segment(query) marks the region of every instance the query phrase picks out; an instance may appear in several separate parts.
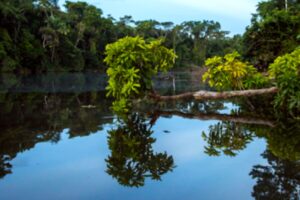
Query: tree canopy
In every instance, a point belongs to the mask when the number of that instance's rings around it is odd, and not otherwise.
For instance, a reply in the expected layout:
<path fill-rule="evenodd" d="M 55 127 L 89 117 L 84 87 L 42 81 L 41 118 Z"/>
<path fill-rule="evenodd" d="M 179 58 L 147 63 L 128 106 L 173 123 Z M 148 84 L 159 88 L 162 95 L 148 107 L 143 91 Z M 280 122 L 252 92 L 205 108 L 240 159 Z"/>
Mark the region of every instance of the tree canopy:
<path fill-rule="evenodd" d="M 300 1 L 296 0 L 288 0 L 287 2 L 288 8 L 285 7 L 285 2 L 281 0 L 269 0 L 258 3 L 257 12 L 252 16 L 251 23 L 247 28 L 243 38 L 243 44 L 245 51 L 244 56 L 255 65 L 258 69 L 267 69 L 269 64 L 273 62 L 275 58 L 286 53 L 293 51 L 296 47 L 300 45 Z"/>
<path fill-rule="evenodd" d="M 129 14 L 117 20 L 110 16 L 104 16 L 101 9 L 82 1 L 76 2 L 66 1 L 65 5 L 65 10 L 61 10 L 58 6 L 58 0 L 4 0 L 0 2 L 0 15 L 1 19 L 0 26 L 0 71 L 29 72 L 60 71 L 105 70 L 107 65 L 103 62 L 104 56 L 105 46 L 127 36 L 139 36 L 147 39 L 155 39 L 164 38 L 162 45 L 168 48 L 173 48 L 176 52 L 178 56 L 176 60 L 175 67 L 184 67 L 192 65 L 202 65 L 207 57 L 214 55 L 224 55 L 224 48 L 227 53 L 234 49 L 238 48 L 240 41 L 240 36 L 229 37 L 227 31 L 221 30 L 221 26 L 219 22 L 205 20 L 201 21 L 187 21 L 177 25 L 169 21 L 163 22 L 152 20 L 135 21 Z"/>

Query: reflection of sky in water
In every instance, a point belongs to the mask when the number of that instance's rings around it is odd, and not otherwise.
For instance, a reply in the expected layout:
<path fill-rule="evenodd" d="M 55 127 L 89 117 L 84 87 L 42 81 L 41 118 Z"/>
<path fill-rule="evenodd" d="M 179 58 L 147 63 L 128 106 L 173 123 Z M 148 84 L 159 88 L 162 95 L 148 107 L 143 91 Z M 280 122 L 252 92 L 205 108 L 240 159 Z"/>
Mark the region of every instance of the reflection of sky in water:
<path fill-rule="evenodd" d="M 235 104 L 226 102 L 222 105 L 224 105 L 224 109 L 222 110 L 218 110 L 218 113 L 223 114 L 231 114 L 232 111 L 237 110 L 240 108 Z"/>
<path fill-rule="evenodd" d="M 121 186 L 111 177 L 105 173 L 106 167 L 104 160 L 109 153 L 107 145 L 107 132 L 110 128 L 106 125 L 103 131 L 86 137 L 67 138 L 67 128 L 62 135 L 62 139 L 58 144 L 44 143 L 39 143 L 32 149 L 19 154 L 13 162 L 13 174 L 5 176 L 5 181 L 0 181 L 0 199 L 22 199 L 29 197 L 33 199 L 136 199 L 228 199 L 251 199 L 251 193 L 254 182 L 248 175 L 254 165 L 266 163 L 260 155 L 265 149 L 265 141 L 256 139 L 235 157 L 210 157 L 203 153 L 204 147 L 204 142 L 201 137 L 201 131 L 207 131 L 209 125 L 216 123 L 218 121 L 205 121 L 184 119 L 177 117 L 170 118 L 160 118 L 154 127 L 154 136 L 157 140 L 153 147 L 156 152 L 167 151 L 169 155 L 173 155 L 176 167 L 173 172 L 170 172 L 163 176 L 161 182 L 147 180 L 144 187 L 138 188 L 130 188 Z M 165 129 L 171 133 L 164 133 Z"/>

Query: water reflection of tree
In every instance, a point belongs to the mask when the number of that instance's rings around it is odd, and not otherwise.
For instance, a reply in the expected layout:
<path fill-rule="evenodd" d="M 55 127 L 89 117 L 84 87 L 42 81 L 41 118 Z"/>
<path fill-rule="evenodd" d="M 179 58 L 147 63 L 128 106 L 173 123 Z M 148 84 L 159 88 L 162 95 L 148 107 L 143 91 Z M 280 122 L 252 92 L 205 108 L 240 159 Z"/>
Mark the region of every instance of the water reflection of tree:
<path fill-rule="evenodd" d="M 268 149 L 275 155 L 282 159 L 285 159 L 295 161 L 300 160 L 300 122 L 299 120 L 285 119 L 280 118 L 282 119 L 278 121 L 277 126 L 272 129 L 268 132 L 259 133 L 257 134 L 258 136 L 266 138 L 268 146 Z"/>
<path fill-rule="evenodd" d="M 80 94 L 72 93 L 54 93 L 50 94 L 46 93 L 1 93 L 0 96 L 0 145 L 0 178 L 12 172 L 11 160 L 14 159 L 19 152 L 23 152 L 32 148 L 38 143 L 43 142 L 51 142 L 55 143 L 59 141 L 63 130 L 68 130 L 66 133 L 71 137 L 84 136 L 94 133 L 103 129 L 103 125 L 112 122 L 112 114 L 109 108 L 110 100 L 103 100 L 105 94 L 97 92 L 89 92 Z M 92 109 L 88 108 L 83 108 L 82 105 L 95 105 L 96 107 Z"/>
<path fill-rule="evenodd" d="M 12 158 L 11 158 L 7 155 L 1 155 L 0 158 L 0 178 L 4 177 L 7 174 L 13 173 L 12 172 L 11 170 L 12 166 L 9 162 Z"/>
<path fill-rule="evenodd" d="M 148 100 L 147 98 L 146 103 L 138 104 L 135 105 L 135 109 L 140 112 L 147 113 L 151 112 L 152 111 L 175 111 L 187 113 L 192 114 L 196 114 L 200 113 L 207 114 L 217 113 L 221 110 L 226 109 L 226 108 L 223 101 L 199 101 L 195 100 L 191 101 L 163 101 L 159 102 Z"/>
<path fill-rule="evenodd" d="M 214 155 L 218 156 L 222 152 L 227 155 L 234 156 L 240 151 L 244 149 L 248 143 L 252 141 L 254 137 L 266 139 L 267 144 L 267 148 L 275 155 L 282 159 L 292 160 L 290 161 L 300 160 L 300 125 L 299 121 L 291 120 L 286 121 L 278 121 L 274 127 L 272 127 L 238 123 L 226 121 L 219 122 L 215 124 L 210 126 L 208 133 L 203 132 L 202 135 L 203 139 L 207 142 L 207 146 L 205 148 L 205 152 L 209 155 Z"/>
<path fill-rule="evenodd" d="M 263 158 L 268 159 L 268 165 L 255 165 L 250 173 L 253 179 L 256 179 L 256 183 L 253 189 L 252 195 L 255 199 L 264 200 L 298 200 L 300 196 L 300 165 L 299 161 L 295 161 L 283 160 L 275 156 L 269 151 L 266 151 L 262 154 Z"/>
<path fill-rule="evenodd" d="M 135 187 L 144 186 L 145 178 L 148 177 L 154 180 L 160 180 L 162 175 L 170 171 L 174 168 L 174 162 L 172 156 L 169 156 L 166 152 L 162 153 L 155 153 L 152 148 L 152 146 L 155 140 L 151 135 L 153 134 L 152 128 L 152 124 L 141 116 L 137 114 L 131 114 L 125 119 L 121 120 L 117 128 L 108 131 L 108 142 L 111 153 L 106 160 L 107 164 L 107 173 L 116 178 L 119 183 L 126 186 Z"/>
<path fill-rule="evenodd" d="M 225 155 L 234 156 L 238 153 L 237 152 L 242 150 L 247 147 L 246 146 L 247 144 L 251 142 L 254 136 L 254 133 L 244 128 L 242 124 L 226 121 L 222 122 L 218 122 L 217 124 L 209 126 L 209 133 L 202 132 L 202 136 L 205 142 L 206 141 L 207 142 L 207 146 L 205 146 L 205 153 L 212 156 L 219 156 L 222 151 Z"/>
<path fill-rule="evenodd" d="M 269 96 L 259 99 L 255 97 L 244 99 L 234 100 L 236 107 L 237 108 L 229 110 L 229 114 L 220 114 L 219 111 L 225 108 L 221 101 L 213 103 L 208 102 L 204 103 L 200 101 L 180 104 L 173 108 L 171 103 L 163 104 L 165 109 L 169 111 L 159 111 L 158 113 L 171 116 L 175 115 L 186 118 L 205 120 L 211 119 L 220 120 L 215 124 L 211 125 L 207 133 L 203 132 L 202 135 L 207 144 L 205 148 L 205 152 L 210 155 L 218 155 L 222 152 L 227 155 L 233 156 L 245 148 L 248 143 L 252 141 L 254 137 L 265 138 L 267 142 L 268 148 L 272 153 L 282 159 L 295 160 L 300 160 L 300 124 L 299 120 L 291 119 L 287 119 L 282 112 L 276 115 L 268 103 Z"/>
<path fill-rule="evenodd" d="M 262 111 L 262 107 L 265 107 L 264 101 L 257 103 L 255 97 L 253 102 L 251 99 L 241 100 L 234 100 L 235 104 L 231 108 L 226 107 L 224 101 L 182 101 L 176 102 L 172 101 L 160 102 L 154 105 L 149 104 L 152 107 L 138 108 L 146 113 L 146 110 L 151 110 L 151 116 L 156 120 L 160 117 L 177 116 L 189 119 L 210 120 L 218 120 L 219 122 L 210 126 L 207 133 L 203 132 L 202 135 L 203 139 L 207 142 L 205 149 L 205 153 L 216 156 L 220 155 L 222 151 L 225 155 L 234 156 L 240 151 L 246 148 L 247 144 L 251 142 L 256 135 L 256 134 L 269 132 L 272 127 L 273 129 L 276 125 L 270 116 L 259 117 Z M 258 113 L 255 112 L 255 108 L 257 108 Z M 226 113 L 222 113 L 225 109 Z"/>

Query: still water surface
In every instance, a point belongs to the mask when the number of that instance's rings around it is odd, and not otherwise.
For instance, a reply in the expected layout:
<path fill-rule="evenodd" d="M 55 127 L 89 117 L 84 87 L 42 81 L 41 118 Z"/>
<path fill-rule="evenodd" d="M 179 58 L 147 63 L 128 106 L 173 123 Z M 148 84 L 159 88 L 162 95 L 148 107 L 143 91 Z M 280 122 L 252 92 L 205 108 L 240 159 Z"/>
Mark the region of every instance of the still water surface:
<path fill-rule="evenodd" d="M 105 77 L 94 73 L 85 74 L 47 74 L 42 76 L 20 77 L 13 75 L 2 75 L 0 84 L 0 199 L 140 199 L 228 199 L 232 200 L 251 199 L 299 199 L 300 168 L 299 159 L 299 124 L 288 125 L 293 130 L 278 128 L 276 121 L 261 101 L 256 105 L 252 102 L 236 100 L 221 102 L 183 101 L 159 103 L 142 101 L 136 104 L 133 112 L 126 118 L 114 115 L 110 109 L 111 100 L 105 97 Z M 163 94 L 177 93 L 205 88 L 189 74 L 177 73 L 170 78 L 162 77 L 155 80 L 156 89 Z M 282 133 L 288 134 L 285 138 Z"/>

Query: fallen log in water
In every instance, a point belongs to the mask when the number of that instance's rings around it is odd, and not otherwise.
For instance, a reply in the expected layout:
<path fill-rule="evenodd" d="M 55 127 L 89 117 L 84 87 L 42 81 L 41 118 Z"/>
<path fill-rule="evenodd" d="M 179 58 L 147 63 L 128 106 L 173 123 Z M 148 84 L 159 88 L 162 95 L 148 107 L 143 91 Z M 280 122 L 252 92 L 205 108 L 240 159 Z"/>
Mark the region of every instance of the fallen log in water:
<path fill-rule="evenodd" d="M 164 116 L 177 116 L 189 119 L 211 120 L 229 121 L 237 123 L 246 124 L 263 125 L 271 127 L 275 127 L 275 122 L 267 119 L 251 117 L 235 115 L 222 114 L 216 113 L 186 113 L 179 111 L 162 111 L 158 110 L 160 111 L 156 111 L 151 115 L 155 117 L 155 122 L 159 117 Z"/>
<path fill-rule="evenodd" d="M 272 94 L 277 93 L 278 89 L 277 87 L 270 87 L 272 88 L 254 89 L 245 90 L 229 91 L 219 92 L 203 91 L 189 92 L 181 94 L 168 96 L 161 96 L 157 94 L 151 94 L 150 96 L 155 99 L 158 100 L 170 100 L 187 99 L 194 98 L 192 99 L 203 100 L 209 100 L 222 99 L 226 99 L 236 97 L 246 97 L 258 95 L 268 94 Z"/>

